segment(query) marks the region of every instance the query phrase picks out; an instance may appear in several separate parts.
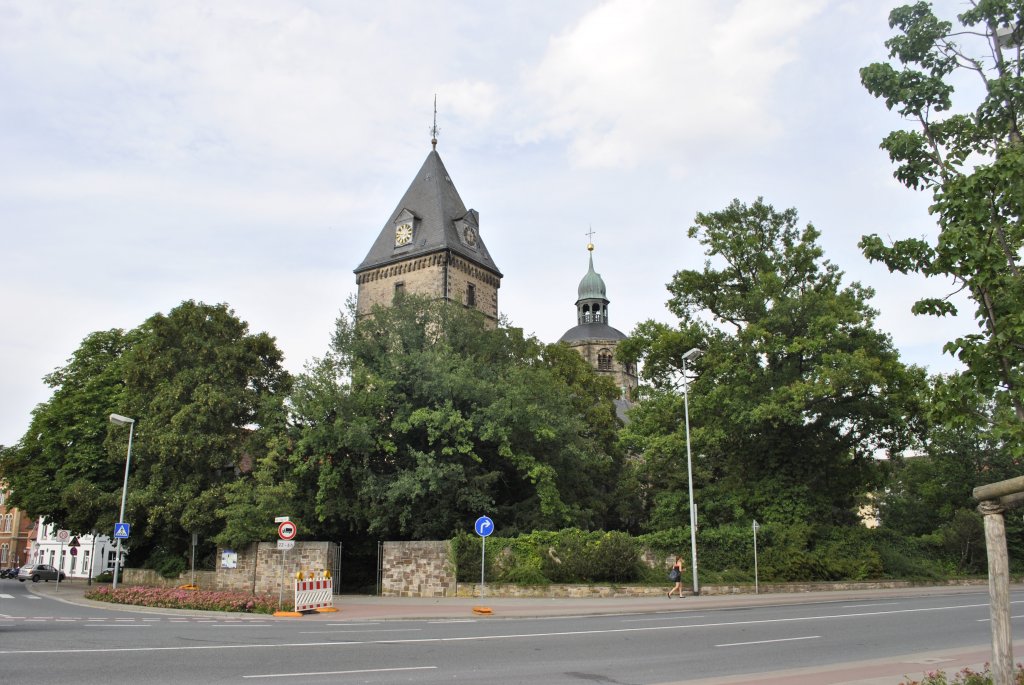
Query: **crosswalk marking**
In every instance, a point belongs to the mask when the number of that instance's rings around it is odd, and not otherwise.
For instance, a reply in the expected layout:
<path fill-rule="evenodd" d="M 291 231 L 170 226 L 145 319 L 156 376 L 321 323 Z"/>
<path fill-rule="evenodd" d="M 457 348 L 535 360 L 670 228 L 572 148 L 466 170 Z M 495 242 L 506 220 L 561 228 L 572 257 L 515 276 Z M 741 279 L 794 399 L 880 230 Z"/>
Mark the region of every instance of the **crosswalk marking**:
<path fill-rule="evenodd" d="M 0 598 L 7 599 L 14 599 L 13 595 L 8 594 L 0 593 Z"/>

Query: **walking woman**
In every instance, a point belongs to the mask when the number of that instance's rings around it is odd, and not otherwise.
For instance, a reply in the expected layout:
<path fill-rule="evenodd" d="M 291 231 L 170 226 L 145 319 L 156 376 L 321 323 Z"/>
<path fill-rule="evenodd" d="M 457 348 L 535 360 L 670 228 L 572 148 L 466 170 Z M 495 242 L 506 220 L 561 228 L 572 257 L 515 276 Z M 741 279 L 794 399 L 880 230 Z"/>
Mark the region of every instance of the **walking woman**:
<path fill-rule="evenodd" d="M 677 555 L 674 563 L 669 573 L 668 579 L 676 584 L 674 586 L 667 594 L 667 598 L 671 598 L 676 591 L 681 599 L 684 597 L 682 587 L 682 574 L 685 570 L 682 557 Z"/>

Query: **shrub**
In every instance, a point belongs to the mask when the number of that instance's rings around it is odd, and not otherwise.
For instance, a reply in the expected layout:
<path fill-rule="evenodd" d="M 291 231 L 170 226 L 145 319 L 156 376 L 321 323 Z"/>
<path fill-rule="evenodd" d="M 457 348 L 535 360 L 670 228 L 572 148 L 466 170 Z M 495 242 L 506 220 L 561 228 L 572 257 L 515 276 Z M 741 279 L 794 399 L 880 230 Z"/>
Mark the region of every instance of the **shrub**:
<path fill-rule="evenodd" d="M 969 668 L 965 668 L 956 674 L 953 680 L 949 680 L 944 671 L 937 671 L 926 674 L 922 681 L 912 680 L 901 681 L 899 685 L 992 685 L 993 678 L 987 663 L 982 672 L 976 672 Z M 1014 679 L 1015 685 L 1024 685 L 1024 666 L 1017 664 Z"/>
<path fill-rule="evenodd" d="M 155 570 L 164 578 L 178 578 L 189 567 L 185 558 L 178 554 L 162 549 L 157 549 L 151 554 L 146 563 L 145 567 Z"/>

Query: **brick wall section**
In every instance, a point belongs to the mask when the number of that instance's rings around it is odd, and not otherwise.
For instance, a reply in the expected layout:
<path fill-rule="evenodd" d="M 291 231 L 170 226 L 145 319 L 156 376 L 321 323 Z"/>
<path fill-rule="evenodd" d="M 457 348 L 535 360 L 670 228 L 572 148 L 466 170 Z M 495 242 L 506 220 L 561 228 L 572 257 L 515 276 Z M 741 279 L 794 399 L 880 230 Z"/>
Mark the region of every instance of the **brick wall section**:
<path fill-rule="evenodd" d="M 295 542 L 295 547 L 287 551 L 278 550 L 275 542 L 262 542 L 243 550 L 237 550 L 237 567 L 233 569 L 216 568 L 216 590 L 251 592 L 258 594 L 279 594 L 282 587 L 288 592 L 297 571 L 318 571 L 332 568 L 332 543 L 323 541 Z M 222 549 L 217 548 L 217 563 L 220 563 Z"/>
<path fill-rule="evenodd" d="M 123 575 L 119 585 L 173 588 L 191 583 L 192 579 L 192 571 L 186 571 L 176 578 L 165 578 L 156 571 L 151 569 L 131 569 L 127 568 L 123 570 Z M 202 571 L 196 570 L 195 575 L 195 583 L 202 590 L 216 589 L 216 571 Z"/>
<path fill-rule="evenodd" d="M 441 597 L 456 596 L 456 580 L 450 554 L 450 543 L 446 541 L 406 541 L 402 542 L 385 542 L 383 547 L 382 570 L 382 596 L 427 597 Z"/>
<path fill-rule="evenodd" d="M 295 547 L 284 556 L 284 552 L 278 550 L 275 542 L 262 542 L 243 550 L 237 550 L 237 567 L 233 569 L 218 568 L 214 571 L 195 571 L 196 583 L 201 590 L 215 590 L 277 595 L 281 592 L 283 582 L 286 593 L 291 592 L 292 582 L 297 572 L 319 571 L 332 568 L 335 543 L 323 541 L 295 542 Z M 171 588 L 190 583 L 192 575 L 190 570 L 175 579 L 164 578 L 152 569 L 124 569 L 121 584 Z M 222 549 L 218 548 L 216 558 L 219 566 Z"/>

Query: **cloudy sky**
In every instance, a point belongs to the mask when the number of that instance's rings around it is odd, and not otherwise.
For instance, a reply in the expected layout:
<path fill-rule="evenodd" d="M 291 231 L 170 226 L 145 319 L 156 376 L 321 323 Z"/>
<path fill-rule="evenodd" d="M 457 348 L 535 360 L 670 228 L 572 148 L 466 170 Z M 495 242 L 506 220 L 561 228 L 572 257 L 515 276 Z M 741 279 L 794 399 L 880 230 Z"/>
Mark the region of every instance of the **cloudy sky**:
<path fill-rule="evenodd" d="M 879 140 L 902 122 L 859 86 L 858 67 L 883 59 L 892 0 L 536 0 L 498 1 L 158 0 L 142 3 L 60 0 L 0 0 L 0 304 L 0 444 L 13 444 L 26 432 L 33 407 L 50 397 L 41 377 L 63 364 L 89 332 L 137 325 L 187 299 L 229 304 L 251 328 L 275 336 L 293 372 L 326 350 L 334 320 L 355 288 L 353 273 L 429 152 L 434 95 L 438 101 L 439 151 L 466 205 L 480 211 L 482 236 L 504 276 L 498 306 L 512 323 L 550 342 L 574 325 L 576 288 L 587 267 L 587 230 L 594 230 L 595 265 L 609 288 L 611 324 L 626 333 L 646 318 L 670 322 L 665 286 L 677 270 L 702 266 L 702 249 L 685 236 L 695 214 L 762 197 L 779 209 L 793 207 L 822 231 L 825 254 L 853 279 L 877 289 L 878 327 L 891 334 L 904 359 L 939 372 L 957 368 L 940 350 L 944 341 L 974 326 L 970 321 L 912 318 L 908 308 L 919 295 L 946 293 L 949 284 L 899 276 L 866 262 L 855 245 L 865 232 L 900 237 L 934 235 L 927 197 L 898 186 Z M 937 5 L 950 19 L 962 3 L 946 0 Z"/>

